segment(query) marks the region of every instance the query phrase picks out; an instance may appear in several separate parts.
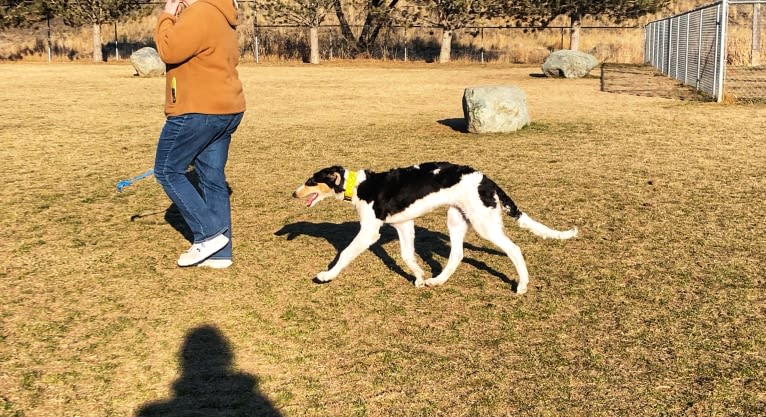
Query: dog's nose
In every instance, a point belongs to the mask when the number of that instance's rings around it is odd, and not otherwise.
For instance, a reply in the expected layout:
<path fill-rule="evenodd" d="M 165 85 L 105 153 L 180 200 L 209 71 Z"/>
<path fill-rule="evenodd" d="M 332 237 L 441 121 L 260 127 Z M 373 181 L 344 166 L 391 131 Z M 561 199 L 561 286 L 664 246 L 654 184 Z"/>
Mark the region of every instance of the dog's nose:
<path fill-rule="evenodd" d="M 292 193 L 292 198 L 297 198 L 297 193 L 295 192 Z"/>

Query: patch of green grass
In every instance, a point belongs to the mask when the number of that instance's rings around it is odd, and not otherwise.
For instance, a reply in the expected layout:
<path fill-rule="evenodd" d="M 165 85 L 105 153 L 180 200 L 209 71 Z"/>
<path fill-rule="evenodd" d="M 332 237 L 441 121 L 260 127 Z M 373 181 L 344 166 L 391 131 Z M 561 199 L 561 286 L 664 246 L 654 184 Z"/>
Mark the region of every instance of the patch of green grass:
<path fill-rule="evenodd" d="M 0 396 L 0 405 L 2 405 L 2 409 L 0 409 L 2 413 L 0 416 L 5 417 L 24 417 L 25 413 L 21 410 L 15 407 L 13 403 L 9 400 Z"/>

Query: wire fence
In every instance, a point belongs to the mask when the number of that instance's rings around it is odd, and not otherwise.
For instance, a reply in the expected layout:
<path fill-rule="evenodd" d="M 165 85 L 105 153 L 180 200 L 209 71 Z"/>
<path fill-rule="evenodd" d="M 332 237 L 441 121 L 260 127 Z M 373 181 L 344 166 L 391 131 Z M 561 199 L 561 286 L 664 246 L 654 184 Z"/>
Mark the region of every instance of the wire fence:
<path fill-rule="evenodd" d="M 494 62 L 524 64 L 541 64 L 552 51 L 567 48 L 569 41 L 569 29 L 565 27 L 532 28 L 514 27 L 469 27 L 455 33 L 451 43 L 451 60 L 478 62 Z M 357 44 L 343 37 L 340 26 L 328 25 L 319 27 L 319 40 L 320 56 L 322 60 L 348 59 L 361 57 L 385 60 L 433 62 L 438 59 L 443 29 L 436 27 L 413 27 L 395 26 L 384 28 L 375 40 L 359 52 Z M 261 25 L 245 38 L 243 51 L 260 60 L 305 59 L 309 48 L 308 31 L 304 28 L 289 26 Z M 582 49 L 603 61 L 626 62 L 640 62 L 642 58 L 641 41 L 643 35 L 639 27 L 584 27 Z M 354 27 L 357 34 L 361 27 Z"/>
<path fill-rule="evenodd" d="M 766 37 L 761 35 L 766 33 L 766 0 L 745 2 L 733 0 L 729 0 L 730 4 L 727 45 L 728 56 L 725 76 L 724 93 L 728 98 L 738 101 L 751 101 L 766 102 L 766 56 L 762 55 L 766 48 Z"/>
<path fill-rule="evenodd" d="M 552 51 L 569 48 L 569 27 L 530 28 L 516 27 L 469 27 L 455 32 L 451 44 L 451 60 L 482 63 L 541 64 Z M 339 25 L 323 25 L 318 28 L 320 59 L 326 61 L 361 58 L 396 61 L 415 61 L 432 62 L 438 60 L 443 29 L 436 27 L 418 27 L 391 26 L 383 28 L 378 36 L 362 50 L 351 40 L 345 39 Z M 308 28 L 285 25 L 270 25 L 248 26 L 243 25 L 238 28 L 242 58 L 246 62 L 307 61 L 310 48 Z M 602 62 L 641 63 L 643 58 L 642 42 L 644 33 L 640 27 L 582 27 L 581 51 L 592 54 Z M 133 37 L 117 36 L 104 44 L 104 56 L 108 59 L 126 58 L 134 51 L 144 46 L 154 46 L 150 33 Z M 352 31 L 359 33 L 362 26 L 351 26 Z M 59 56 L 67 50 L 59 48 Z M 119 33 L 119 27 L 113 31 Z"/>
<path fill-rule="evenodd" d="M 723 0 L 677 15 L 650 23 L 646 26 L 645 49 L 645 62 L 652 65 L 664 74 L 718 101 L 730 100 L 737 101 L 766 101 L 766 66 L 761 64 L 761 51 L 766 44 L 761 34 L 766 23 L 766 6 L 761 10 L 766 0 Z"/>
<path fill-rule="evenodd" d="M 474 26 L 455 31 L 452 41 L 452 60 L 484 63 L 489 62 L 524 64 L 540 64 L 553 50 L 569 48 L 569 28 L 563 26 L 525 27 Z M 438 59 L 443 29 L 437 27 L 417 26 L 391 26 L 382 28 L 378 36 L 359 50 L 358 38 L 363 31 L 361 24 L 349 27 L 357 39 L 347 39 L 337 24 L 329 23 L 318 27 L 320 59 L 325 60 L 364 58 L 386 60 L 431 62 Z M 0 32 L 0 59 L 17 60 L 35 56 L 55 61 L 86 59 L 92 54 L 92 27 L 71 28 L 58 21 L 44 22 L 23 32 L 23 36 L 14 36 Z M 247 11 L 248 4 L 240 4 L 242 18 L 238 30 L 243 61 L 261 61 L 305 60 L 309 50 L 308 29 L 303 27 L 271 24 L 263 17 Z M 643 31 L 641 27 L 583 26 L 581 32 L 580 49 L 605 62 L 641 63 L 643 59 Z M 143 17 L 101 25 L 102 54 L 105 60 L 127 59 L 134 51 L 146 46 L 153 46 L 154 23 L 158 8 Z"/>

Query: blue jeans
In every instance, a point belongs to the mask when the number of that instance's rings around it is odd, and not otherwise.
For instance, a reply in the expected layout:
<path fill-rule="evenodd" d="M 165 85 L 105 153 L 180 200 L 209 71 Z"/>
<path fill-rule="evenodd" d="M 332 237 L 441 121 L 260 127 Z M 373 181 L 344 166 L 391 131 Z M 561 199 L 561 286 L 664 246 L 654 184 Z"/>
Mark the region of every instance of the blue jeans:
<path fill-rule="evenodd" d="M 231 214 L 229 192 L 225 177 L 225 167 L 232 135 L 236 130 L 243 117 L 242 113 L 228 115 L 189 114 L 167 117 L 158 142 L 154 170 L 155 177 L 171 200 L 176 206 L 193 234 L 193 243 L 205 242 L 223 232 L 231 239 Z M 232 259 L 232 244 L 230 240 L 229 244 L 210 258 L 216 259 Z M 193 165 L 199 181 L 199 192 L 185 174 L 189 165 Z"/>

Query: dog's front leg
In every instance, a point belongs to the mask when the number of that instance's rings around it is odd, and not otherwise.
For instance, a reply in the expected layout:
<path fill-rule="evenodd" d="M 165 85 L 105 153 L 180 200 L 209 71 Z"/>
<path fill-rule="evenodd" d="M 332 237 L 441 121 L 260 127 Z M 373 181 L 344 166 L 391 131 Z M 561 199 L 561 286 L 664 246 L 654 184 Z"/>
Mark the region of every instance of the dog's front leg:
<path fill-rule="evenodd" d="M 376 220 L 374 223 L 370 223 L 366 225 L 363 224 L 361 229 L 352 241 L 349 246 L 342 251 L 336 263 L 330 270 L 321 272 L 317 274 L 316 279 L 321 282 L 328 282 L 336 278 L 343 269 L 347 266 L 360 254 L 380 238 L 379 232 L 382 222 Z"/>

